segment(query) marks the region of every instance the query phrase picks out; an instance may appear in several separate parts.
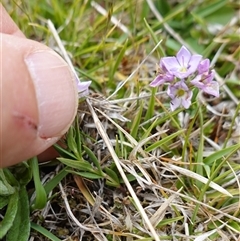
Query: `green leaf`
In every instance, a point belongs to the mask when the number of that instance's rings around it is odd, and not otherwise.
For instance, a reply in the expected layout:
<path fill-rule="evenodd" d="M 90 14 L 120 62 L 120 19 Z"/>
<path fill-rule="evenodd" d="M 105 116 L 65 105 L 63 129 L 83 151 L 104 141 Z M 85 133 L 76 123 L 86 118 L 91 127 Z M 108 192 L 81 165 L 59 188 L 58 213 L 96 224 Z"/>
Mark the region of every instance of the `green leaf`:
<path fill-rule="evenodd" d="M 217 13 L 218 13 L 218 12 L 221 8 L 225 8 L 226 6 L 226 0 L 220 0 L 216 1 L 212 1 L 212 3 L 206 4 L 206 5 L 202 7 L 198 7 L 196 11 L 193 13 L 195 14 L 202 18 L 205 18 L 212 14 Z M 190 15 L 188 18 L 189 19 L 191 19 Z"/>
<path fill-rule="evenodd" d="M 208 24 L 216 24 L 226 25 L 230 20 L 231 22 L 232 16 L 234 16 L 234 9 L 228 6 L 223 6 L 222 8 L 210 15 L 206 18 L 205 19 Z"/>
<path fill-rule="evenodd" d="M 144 21 L 145 25 L 151 36 L 156 46 L 159 42 L 159 40 L 156 35 L 152 28 L 150 27 L 146 19 L 144 19 Z M 160 44 L 157 49 L 158 53 L 159 57 L 158 55 L 159 58 L 164 56 L 166 55 L 164 50 L 161 46 Z"/>
<path fill-rule="evenodd" d="M 59 183 L 68 173 L 66 170 L 67 167 L 66 167 L 63 169 L 58 173 L 49 181 L 44 185 L 44 189 L 45 189 L 47 196 Z"/>
<path fill-rule="evenodd" d="M 80 176 L 90 179 L 96 179 L 103 178 L 104 176 L 100 174 L 92 172 L 80 172 L 69 170 L 69 173 L 73 173 Z"/>
<path fill-rule="evenodd" d="M 75 130 L 73 126 L 70 126 L 69 131 L 68 129 L 67 140 L 67 145 L 70 150 L 74 153 L 77 158 L 79 157 L 79 154 L 77 146 L 75 139 L 76 134 L 75 136 Z"/>
<path fill-rule="evenodd" d="M 215 152 L 209 156 L 207 157 L 203 160 L 204 164 L 209 165 L 213 164 L 215 161 L 225 156 L 226 155 L 232 154 L 236 152 L 236 151 L 240 149 L 240 143 L 233 145 L 225 148 L 221 150 Z"/>
<path fill-rule="evenodd" d="M 184 219 L 184 217 L 182 216 L 177 216 L 179 217 L 169 218 L 165 219 L 159 222 L 157 226 L 157 228 L 159 228 L 166 225 L 170 225 L 175 222 L 175 223 L 179 221 L 180 220 Z"/>
<path fill-rule="evenodd" d="M 1 209 L 7 205 L 9 201 L 9 196 L 1 196 L 1 193 L 0 195 L 0 209 Z"/>
<path fill-rule="evenodd" d="M 0 195 L 3 196 L 10 195 L 14 193 L 14 187 L 13 189 L 10 185 L 11 188 L 9 188 L 5 185 L 4 185 L 3 181 L 0 180 Z"/>
<path fill-rule="evenodd" d="M 234 221 L 231 221 L 227 224 L 234 230 L 232 231 L 240 233 L 240 224 L 238 222 Z"/>
<path fill-rule="evenodd" d="M 205 171 L 208 178 L 210 178 L 211 172 L 211 170 L 209 166 L 204 164 L 203 163 L 203 167 Z"/>
<path fill-rule="evenodd" d="M 7 241 L 24 241 L 28 240 L 30 233 L 30 222 L 29 213 L 30 213 L 29 209 L 29 205 L 28 196 L 25 186 L 22 186 L 20 190 L 19 191 L 19 199 L 17 213 L 16 215 L 12 226 L 8 232 L 6 238 Z"/>
<path fill-rule="evenodd" d="M 78 158 L 81 154 L 82 152 L 82 146 L 81 135 L 80 131 L 78 118 L 75 118 L 75 140 L 78 152 Z"/>
<path fill-rule="evenodd" d="M 134 175 L 130 174 L 126 174 L 126 176 L 129 182 L 137 180 L 136 179 L 136 177 Z M 121 178 L 120 177 L 119 182 L 123 184 L 124 183 L 125 183 L 123 179 Z M 142 177 L 144 175 L 141 173 L 137 173 L 138 176 Z"/>
<path fill-rule="evenodd" d="M 147 111 L 145 116 L 144 121 L 148 121 L 149 120 L 154 116 L 155 102 L 155 97 L 156 99 L 155 95 L 157 91 L 157 88 L 152 88 L 151 96 L 149 102 Z M 145 127 L 146 128 L 147 126 L 148 128 L 150 124 L 148 123 Z"/>
<path fill-rule="evenodd" d="M 131 127 L 131 131 L 130 133 L 133 138 L 136 139 L 138 131 L 139 131 L 139 126 L 141 119 L 143 107 L 143 103 L 141 101 L 139 109 L 137 113 L 138 113 L 135 117 L 132 123 Z"/>
<path fill-rule="evenodd" d="M 47 238 L 47 240 L 57 241 L 61 241 L 60 239 L 50 232 L 41 226 L 35 223 L 31 222 L 31 228 L 35 230 L 43 235 Z"/>
<path fill-rule="evenodd" d="M 150 136 L 152 131 L 155 126 L 156 128 L 157 119 L 155 119 L 151 124 L 150 126 L 146 125 L 147 126 L 149 127 L 146 129 L 145 129 L 144 133 L 140 139 L 139 142 L 144 140 Z"/>
<path fill-rule="evenodd" d="M 162 14 L 160 15 L 166 16 L 172 9 L 168 0 L 162 0 L 160 1 L 156 1 L 156 6 L 157 10 Z"/>
<path fill-rule="evenodd" d="M 113 81 L 114 76 L 120 63 L 122 60 L 124 55 L 127 48 L 128 43 L 128 39 L 127 39 L 124 44 L 121 48 L 121 50 L 117 57 L 117 58 L 114 62 L 113 61 L 114 65 L 111 69 L 109 79 L 111 81 Z"/>
<path fill-rule="evenodd" d="M 55 144 L 53 145 L 56 150 L 61 156 L 65 158 L 69 158 L 76 159 L 76 156 L 70 152 L 66 150 L 57 144 Z"/>
<path fill-rule="evenodd" d="M 84 146 L 83 147 L 85 151 L 89 157 L 89 158 L 95 165 L 98 169 L 99 173 L 101 173 L 103 176 L 103 174 L 100 163 L 96 156 L 95 155 L 88 147 Z"/>
<path fill-rule="evenodd" d="M 116 173 L 111 169 L 107 167 L 105 167 L 104 170 L 108 176 L 105 178 L 107 179 L 106 183 L 110 186 L 118 187 L 120 186 L 120 182 L 118 177 Z"/>
<path fill-rule="evenodd" d="M 203 132 L 203 112 L 202 114 L 203 108 L 202 110 L 201 105 L 199 105 L 199 120 L 200 134 L 199 132 L 200 137 L 198 149 L 197 151 L 196 162 L 197 163 L 195 171 L 196 171 L 196 173 L 202 176 L 203 176 L 203 164 L 202 166 L 203 158 L 204 143 Z M 203 185 L 203 183 L 197 180 L 195 180 L 195 183 L 200 190 Z"/>
<path fill-rule="evenodd" d="M 33 202 L 32 208 L 35 209 L 40 209 L 44 208 L 47 202 L 47 198 L 45 190 L 41 182 L 39 172 L 39 168 L 38 161 L 36 157 L 35 157 L 30 160 L 30 165 L 33 173 L 33 177 L 36 193 L 36 197 L 34 201 Z"/>
<path fill-rule="evenodd" d="M 0 169 L 0 195 L 13 195 L 11 194 L 15 193 L 15 188 L 10 185 L 6 177 L 3 169 Z"/>
<path fill-rule="evenodd" d="M 3 171 L 7 181 L 12 187 L 19 187 L 19 182 L 15 177 L 11 171 L 7 168 L 4 168 Z M 6 186 L 6 183 L 5 184 Z"/>
<path fill-rule="evenodd" d="M 177 131 L 177 132 L 170 135 L 164 138 L 159 141 L 156 142 L 145 149 L 146 152 L 149 152 L 164 144 L 168 144 L 166 143 L 169 142 L 169 141 L 183 133 L 186 130 L 181 130 Z"/>
<path fill-rule="evenodd" d="M 22 162 L 20 166 L 20 168 L 17 168 L 16 173 L 16 179 L 19 180 L 20 185 L 22 185 L 23 186 L 28 184 L 32 179 L 32 171 L 28 163 L 26 162 Z"/>
<path fill-rule="evenodd" d="M 18 208 L 19 194 L 20 193 L 16 192 L 15 193 L 11 195 L 9 201 L 7 209 L 5 215 L 3 219 L 0 223 L 0 239 L 2 239 L 7 233 L 12 226 L 16 215 L 17 213 Z"/>
<path fill-rule="evenodd" d="M 58 160 L 67 166 L 70 167 L 80 170 L 85 171 L 92 171 L 93 169 L 90 163 L 86 161 L 82 160 L 81 161 L 68 159 L 67 158 L 63 158 L 59 157 L 61 158 L 57 158 Z"/>

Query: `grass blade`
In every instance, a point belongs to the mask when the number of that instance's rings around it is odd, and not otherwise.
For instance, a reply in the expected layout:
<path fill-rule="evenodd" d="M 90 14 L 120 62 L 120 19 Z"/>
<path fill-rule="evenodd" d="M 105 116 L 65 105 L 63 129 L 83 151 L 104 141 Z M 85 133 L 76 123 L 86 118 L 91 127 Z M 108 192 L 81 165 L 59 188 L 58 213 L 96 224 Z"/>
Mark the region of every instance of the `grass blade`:
<path fill-rule="evenodd" d="M 228 155 L 232 153 L 232 154 L 236 152 L 238 150 L 240 150 L 240 143 L 233 145 L 225 148 L 221 150 L 215 152 L 209 156 L 207 157 L 203 160 L 204 164 L 208 165 L 212 165 L 215 161 L 225 156 L 226 155 Z"/>
<path fill-rule="evenodd" d="M 186 130 L 180 130 L 168 136 L 163 139 L 160 139 L 162 140 L 156 142 L 145 149 L 146 152 L 149 152 L 159 147 L 164 144 L 168 144 L 166 143 L 169 142 L 169 141 L 183 133 Z"/>
<path fill-rule="evenodd" d="M 35 223 L 31 222 L 31 228 L 35 230 L 40 233 L 48 239 L 46 240 L 57 241 L 61 241 L 60 239 L 46 229 L 39 225 Z"/>

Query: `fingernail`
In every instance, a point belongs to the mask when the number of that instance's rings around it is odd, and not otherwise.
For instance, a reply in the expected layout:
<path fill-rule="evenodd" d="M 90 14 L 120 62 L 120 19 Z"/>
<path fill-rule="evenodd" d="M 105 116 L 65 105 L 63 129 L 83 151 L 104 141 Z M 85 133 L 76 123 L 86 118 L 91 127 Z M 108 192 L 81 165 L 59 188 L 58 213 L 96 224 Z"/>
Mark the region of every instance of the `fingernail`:
<path fill-rule="evenodd" d="M 74 80 L 74 76 L 68 66 L 62 58 L 52 51 L 41 51 L 32 53 L 25 58 L 25 61 L 34 84 L 35 88 L 39 112 L 39 124 L 38 129 L 40 137 L 45 138 L 57 137 L 65 133 L 71 124 L 75 116 L 77 108 L 77 93 Z"/>

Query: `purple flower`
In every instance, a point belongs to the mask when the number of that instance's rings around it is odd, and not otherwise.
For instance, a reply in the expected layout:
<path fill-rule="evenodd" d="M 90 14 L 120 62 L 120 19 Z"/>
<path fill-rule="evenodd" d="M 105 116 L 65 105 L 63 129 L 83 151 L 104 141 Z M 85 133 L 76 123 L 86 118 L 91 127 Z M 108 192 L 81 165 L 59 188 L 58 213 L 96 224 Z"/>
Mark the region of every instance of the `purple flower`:
<path fill-rule="evenodd" d="M 185 109 L 188 109 L 191 103 L 192 93 L 192 92 L 184 82 L 184 80 L 182 80 L 173 85 L 170 85 L 167 91 L 167 93 L 170 97 L 172 99 L 171 102 L 170 106 L 172 111 L 173 111 L 177 108 L 182 105 Z"/>
<path fill-rule="evenodd" d="M 214 74 L 214 70 L 212 70 L 208 72 L 205 72 L 202 74 L 196 76 L 191 82 L 191 84 L 192 84 L 208 94 L 212 95 L 216 97 L 219 97 L 219 85 L 217 81 L 213 81 L 215 73 Z"/>
<path fill-rule="evenodd" d="M 161 58 L 159 65 L 158 75 L 157 76 L 150 84 L 151 87 L 155 87 L 163 84 L 166 82 L 170 82 L 174 80 L 174 76 L 170 73 L 168 72 L 166 68 L 162 62 L 162 60 Z"/>
<path fill-rule="evenodd" d="M 181 79 L 186 78 L 197 70 L 199 64 L 202 58 L 202 56 L 200 55 L 192 55 L 186 47 L 182 46 L 180 50 L 178 52 L 176 56 L 177 57 L 166 57 L 162 58 L 162 64 L 166 67 L 167 71 L 176 77 L 180 78 Z"/>
<path fill-rule="evenodd" d="M 182 46 L 176 55 L 176 57 L 163 57 L 160 61 L 159 67 L 159 71 L 157 76 L 150 84 L 150 86 L 154 87 L 158 86 L 167 82 L 170 83 L 168 88 L 167 93 L 171 99 L 171 103 L 170 106 L 172 111 L 181 106 L 187 109 L 191 106 L 191 99 L 193 94 L 190 88 L 194 86 L 207 93 L 217 97 L 219 96 L 219 86 L 218 82 L 213 80 L 215 72 L 210 69 L 210 59 L 202 59 L 202 55 L 192 55 L 186 47 Z"/>
<path fill-rule="evenodd" d="M 200 75 L 204 73 L 208 73 L 210 68 L 210 61 L 209 59 L 206 59 L 202 60 L 199 64 L 197 69 L 199 74 L 200 74 Z"/>
<path fill-rule="evenodd" d="M 79 98 L 83 97 L 87 95 L 88 95 L 89 91 L 89 87 L 91 83 L 91 81 L 81 82 L 78 78 L 77 83 L 77 87 Z"/>

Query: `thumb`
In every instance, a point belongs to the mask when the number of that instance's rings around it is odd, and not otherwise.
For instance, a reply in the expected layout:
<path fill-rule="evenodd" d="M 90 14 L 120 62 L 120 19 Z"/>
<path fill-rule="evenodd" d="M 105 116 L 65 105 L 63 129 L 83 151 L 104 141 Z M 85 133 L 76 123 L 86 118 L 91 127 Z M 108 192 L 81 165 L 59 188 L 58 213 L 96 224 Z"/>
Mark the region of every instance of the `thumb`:
<path fill-rule="evenodd" d="M 0 128 L 0 167 L 8 166 L 27 159 L 44 151 L 54 143 L 67 131 L 75 116 L 77 109 L 77 92 L 74 77 L 66 63 L 53 51 L 47 47 L 37 42 L 7 34 L 0 34 L 0 65 L 1 71 L 0 80 L 1 84 L 0 101 L 1 114 L 0 119 L 1 123 Z"/>

